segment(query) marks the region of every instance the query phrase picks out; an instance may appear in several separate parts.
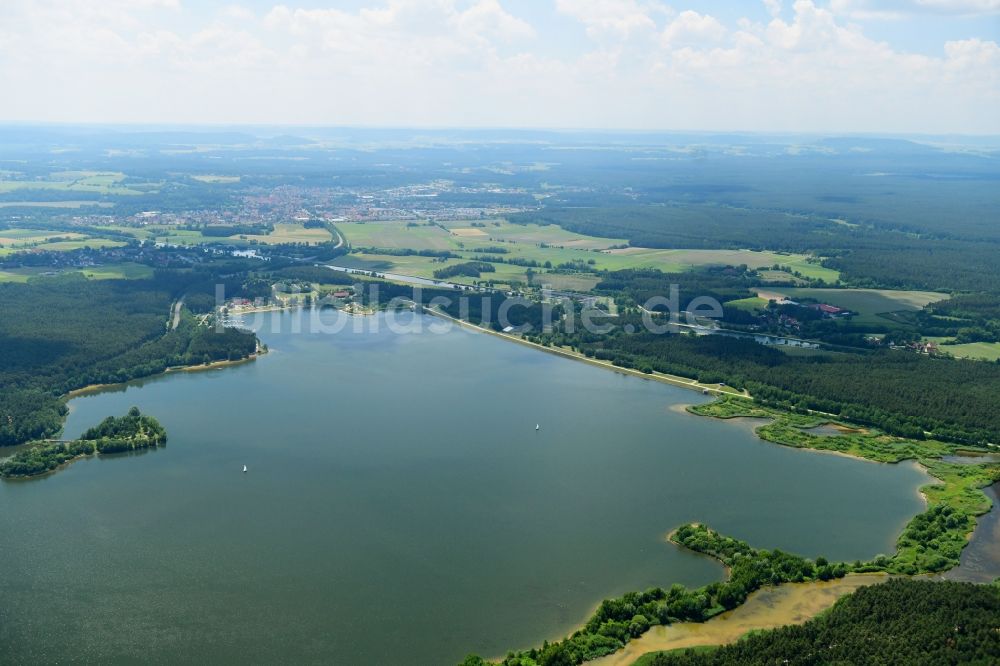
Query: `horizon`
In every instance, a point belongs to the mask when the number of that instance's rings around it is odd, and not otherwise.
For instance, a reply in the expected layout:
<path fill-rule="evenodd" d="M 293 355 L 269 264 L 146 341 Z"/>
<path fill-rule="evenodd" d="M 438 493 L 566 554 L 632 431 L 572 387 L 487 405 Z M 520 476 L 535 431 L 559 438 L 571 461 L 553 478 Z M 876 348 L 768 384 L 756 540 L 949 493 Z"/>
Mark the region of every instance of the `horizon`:
<path fill-rule="evenodd" d="M 544 133 L 574 135 L 584 134 L 673 136 L 698 135 L 709 137 L 727 136 L 808 138 L 815 139 L 859 138 L 910 141 L 953 138 L 986 139 L 1000 139 L 1000 131 L 985 133 L 963 132 L 898 132 L 871 130 L 852 130 L 820 129 L 804 131 L 730 128 L 726 129 L 644 128 L 604 127 L 468 125 L 384 125 L 263 122 L 173 122 L 131 121 L 112 122 L 98 121 L 47 121 L 12 119 L 0 119 L 0 128 L 115 130 L 125 132 L 221 131 L 226 130 L 247 132 L 256 131 L 331 130 L 365 132 L 450 132 L 473 133 L 477 132 L 524 133 Z"/>

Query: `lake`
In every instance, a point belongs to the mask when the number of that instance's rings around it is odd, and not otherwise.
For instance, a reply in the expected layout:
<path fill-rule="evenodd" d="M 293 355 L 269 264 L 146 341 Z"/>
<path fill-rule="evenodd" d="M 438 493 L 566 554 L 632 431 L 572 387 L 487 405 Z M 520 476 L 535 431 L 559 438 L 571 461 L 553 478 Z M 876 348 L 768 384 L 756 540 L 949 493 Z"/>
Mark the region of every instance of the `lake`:
<path fill-rule="evenodd" d="M 270 353 L 254 362 L 216 370 L 173 373 L 115 390 L 74 398 L 65 431 L 72 438 L 104 417 L 136 406 L 162 421 L 170 437 L 164 450 L 83 460 L 40 480 L 0 483 L 3 576 L 0 580 L 0 640 L 5 660 L 24 661 L 400 664 L 453 664 L 472 651 L 492 656 L 560 637 L 581 623 L 601 599 L 630 590 L 677 582 L 699 586 L 724 575 L 718 563 L 665 543 L 665 534 L 682 522 L 701 521 L 755 545 L 849 560 L 891 552 L 904 523 L 924 508 L 916 489 L 928 479 L 914 464 L 882 465 L 776 446 L 756 439 L 749 426 L 687 415 L 677 406 L 707 400 L 695 392 L 594 367 L 457 327 L 434 334 L 444 323 L 425 315 L 410 315 L 425 331 L 407 335 L 391 332 L 385 315 L 354 318 L 336 311 L 310 312 L 328 331 L 292 332 L 300 312 L 258 314 Z"/>

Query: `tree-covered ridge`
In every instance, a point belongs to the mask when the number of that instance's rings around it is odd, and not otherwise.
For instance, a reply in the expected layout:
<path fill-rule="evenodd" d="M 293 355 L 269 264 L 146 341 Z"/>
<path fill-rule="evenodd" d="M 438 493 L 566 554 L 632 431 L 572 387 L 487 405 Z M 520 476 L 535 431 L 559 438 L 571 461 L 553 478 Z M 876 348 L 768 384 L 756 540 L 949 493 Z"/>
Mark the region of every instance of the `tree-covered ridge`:
<path fill-rule="evenodd" d="M 118 453 L 157 447 L 166 443 L 167 436 L 164 428 L 155 418 L 141 414 L 138 408 L 132 407 L 126 415 L 119 417 L 110 416 L 96 426 L 89 429 L 77 440 L 61 442 L 43 442 L 20 451 L 11 458 L 0 463 L 0 478 L 20 478 L 42 475 L 76 459 L 98 453 Z"/>
<path fill-rule="evenodd" d="M 875 426 L 894 434 L 919 439 L 929 432 L 935 437 L 967 443 L 1000 442 L 1000 411 L 995 409 L 996 395 L 1000 394 L 1000 364 L 923 356 L 910 352 L 884 349 L 840 354 L 791 355 L 748 339 L 716 335 L 697 336 L 648 332 L 639 314 L 626 314 L 614 319 L 615 329 L 603 334 L 587 333 L 576 319 L 573 331 L 568 330 L 567 320 L 558 321 L 551 331 L 541 332 L 536 326 L 533 339 L 547 345 L 571 348 L 590 357 L 608 361 L 623 367 L 641 369 L 692 378 L 704 383 L 725 382 L 777 407 L 810 409 L 830 413 L 855 422 Z"/>
<path fill-rule="evenodd" d="M 830 611 L 799 625 L 792 625 L 761 632 L 752 632 L 735 643 L 708 650 L 688 650 L 657 654 L 640 660 L 641 666 L 747 666 L 781 664 L 898 664 L 902 665 L 973 664 L 1000 664 L 1000 586 L 894 579 L 882 584 L 865 587 L 839 600 Z"/>
<path fill-rule="evenodd" d="M 0 366 L 0 447 L 48 437 L 59 431 L 65 411 L 62 394 L 92 384 L 117 383 L 162 372 L 169 367 L 248 357 L 256 351 L 256 337 L 231 329 L 218 330 L 200 324 L 191 316 L 183 316 L 176 328 L 168 328 L 168 315 L 173 300 L 190 290 L 197 294 L 199 286 L 211 279 L 207 275 L 167 271 L 150 280 L 122 280 L 90 281 L 78 276 L 33 280 L 25 284 L 0 283 L 0 345 L 4 350 Z"/>

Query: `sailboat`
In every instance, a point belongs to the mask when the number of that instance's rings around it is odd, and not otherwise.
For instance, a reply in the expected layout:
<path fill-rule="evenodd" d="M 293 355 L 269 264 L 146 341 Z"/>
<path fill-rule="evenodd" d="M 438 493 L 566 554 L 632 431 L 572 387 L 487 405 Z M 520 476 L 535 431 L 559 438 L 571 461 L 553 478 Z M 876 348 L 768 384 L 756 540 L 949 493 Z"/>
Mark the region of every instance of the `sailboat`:
<path fill-rule="evenodd" d="M 248 470 L 246 465 L 243 465 L 243 473 L 246 473 Z"/>
<path fill-rule="evenodd" d="M 538 424 L 536 424 L 536 428 L 535 429 L 536 431 L 540 430 L 540 425 Z"/>

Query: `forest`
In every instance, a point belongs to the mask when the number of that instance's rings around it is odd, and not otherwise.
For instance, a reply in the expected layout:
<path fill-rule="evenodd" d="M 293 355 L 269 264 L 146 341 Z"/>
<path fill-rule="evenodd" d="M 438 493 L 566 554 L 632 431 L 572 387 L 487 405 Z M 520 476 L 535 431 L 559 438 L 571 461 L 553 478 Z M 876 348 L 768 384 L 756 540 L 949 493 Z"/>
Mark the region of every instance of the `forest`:
<path fill-rule="evenodd" d="M 843 283 L 857 287 L 1000 292 L 1000 239 L 983 240 L 966 238 L 916 237 L 911 233 L 867 225 L 846 226 L 820 216 L 702 205 L 632 206 L 581 208 L 548 208 L 511 217 L 511 221 L 526 224 L 556 224 L 571 231 L 600 237 L 625 238 L 634 246 L 660 248 L 743 249 L 814 253 L 824 258 L 822 265 L 841 271 Z"/>
<path fill-rule="evenodd" d="M 5 352 L 0 359 L 0 383 L 6 388 L 0 395 L 0 445 L 10 445 L 50 436 L 59 431 L 65 410 L 62 397 L 66 392 L 92 384 L 115 383 L 155 374 L 173 366 L 243 358 L 255 352 L 256 338 L 231 328 L 220 331 L 200 325 L 191 317 L 183 317 L 176 329 L 167 330 L 167 316 L 174 299 L 202 282 L 206 276 L 190 272 L 161 271 L 151 280 L 90 281 L 76 274 L 0 285 L 0 342 Z"/>
<path fill-rule="evenodd" d="M 681 650 L 649 656 L 638 662 L 642 666 L 761 666 L 776 664 L 895 664 L 935 666 L 939 664 L 994 664 L 1000 662 L 1000 632 L 997 627 L 1000 616 L 1000 586 L 952 582 L 936 582 L 907 579 L 894 579 L 881 584 L 864 587 L 837 602 L 831 610 L 803 624 L 750 633 L 735 643 L 711 649 Z"/>

